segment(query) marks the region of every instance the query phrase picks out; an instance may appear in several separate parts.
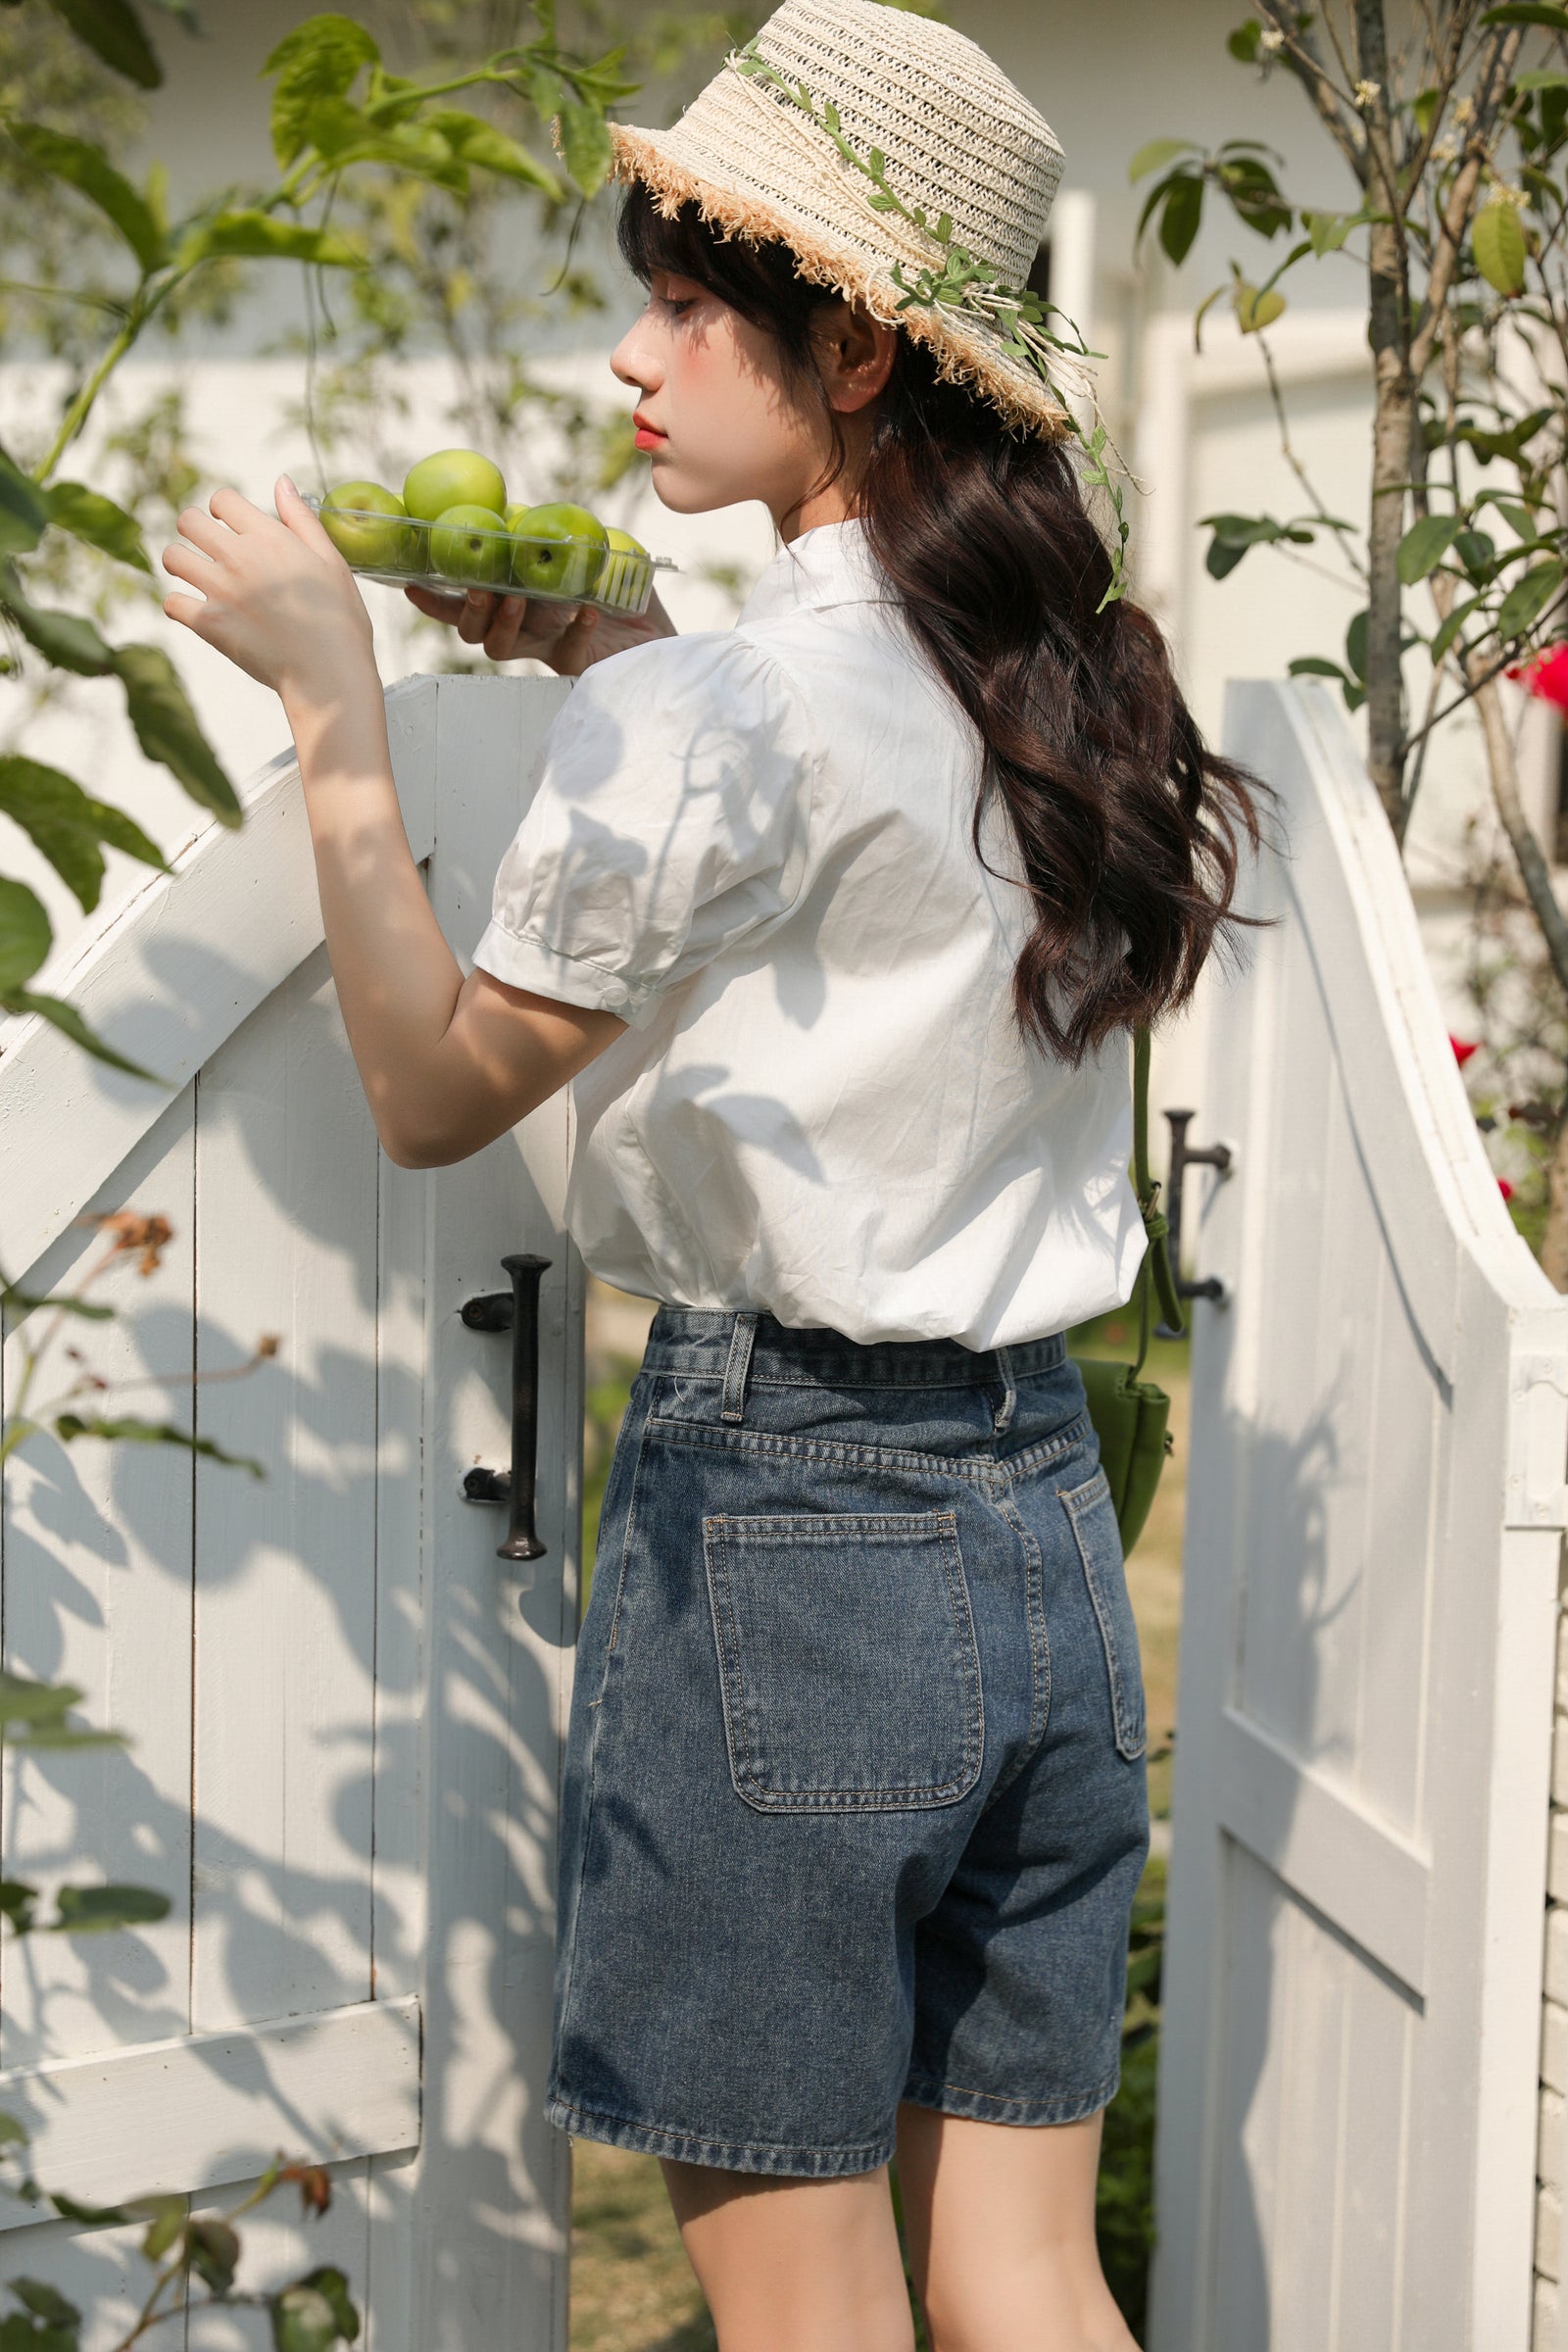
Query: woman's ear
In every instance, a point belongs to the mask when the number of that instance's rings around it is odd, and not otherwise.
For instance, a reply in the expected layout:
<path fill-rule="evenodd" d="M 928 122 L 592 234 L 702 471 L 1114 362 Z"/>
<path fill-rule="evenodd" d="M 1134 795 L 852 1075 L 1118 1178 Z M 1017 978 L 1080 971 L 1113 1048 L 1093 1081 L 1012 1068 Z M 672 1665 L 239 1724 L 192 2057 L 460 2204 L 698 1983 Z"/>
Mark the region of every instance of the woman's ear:
<path fill-rule="evenodd" d="M 895 361 L 898 329 L 878 319 L 862 305 L 836 296 L 823 303 L 813 326 L 817 363 L 830 408 L 838 414 L 851 415 L 865 409 L 885 388 Z"/>

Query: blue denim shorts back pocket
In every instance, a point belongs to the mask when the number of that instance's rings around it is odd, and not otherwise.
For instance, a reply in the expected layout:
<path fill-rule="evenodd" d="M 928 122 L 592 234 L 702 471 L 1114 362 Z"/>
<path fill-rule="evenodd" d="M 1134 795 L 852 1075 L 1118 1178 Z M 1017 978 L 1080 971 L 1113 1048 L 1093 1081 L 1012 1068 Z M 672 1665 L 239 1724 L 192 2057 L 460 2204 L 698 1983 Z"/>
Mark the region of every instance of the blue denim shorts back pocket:
<path fill-rule="evenodd" d="M 759 1811 L 781 1813 L 921 1809 L 956 1803 L 973 1788 L 981 1770 L 984 1731 L 978 1651 L 954 1511 L 715 1517 L 704 1520 L 705 1550 L 732 1780 L 737 1793 Z"/>
<path fill-rule="evenodd" d="M 1109 1684 L 1115 1742 L 1118 1752 L 1129 1761 L 1143 1754 L 1147 1743 L 1146 1708 L 1136 1624 L 1127 1589 L 1122 1546 L 1109 1486 L 1103 1471 L 1099 1469 L 1089 1481 L 1075 1490 L 1057 1490 L 1074 1535 L 1102 1642 Z"/>

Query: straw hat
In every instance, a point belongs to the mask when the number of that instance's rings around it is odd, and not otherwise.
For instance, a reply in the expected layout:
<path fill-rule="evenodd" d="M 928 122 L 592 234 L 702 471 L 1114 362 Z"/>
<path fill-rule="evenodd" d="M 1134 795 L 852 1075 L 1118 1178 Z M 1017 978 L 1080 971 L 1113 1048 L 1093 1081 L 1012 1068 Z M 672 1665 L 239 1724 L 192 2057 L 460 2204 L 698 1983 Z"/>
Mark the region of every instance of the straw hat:
<path fill-rule="evenodd" d="M 946 25 L 871 0 L 785 0 L 747 48 L 734 54 L 668 131 L 612 124 L 617 176 L 646 183 L 666 215 L 690 199 L 724 234 L 787 243 L 808 278 L 858 300 L 934 350 L 942 375 L 966 382 L 1018 428 L 1056 438 L 1075 429 L 1063 397 L 1087 389 L 1077 330 L 1025 290 L 1062 171 L 1063 150 L 1041 116 L 974 42 Z"/>

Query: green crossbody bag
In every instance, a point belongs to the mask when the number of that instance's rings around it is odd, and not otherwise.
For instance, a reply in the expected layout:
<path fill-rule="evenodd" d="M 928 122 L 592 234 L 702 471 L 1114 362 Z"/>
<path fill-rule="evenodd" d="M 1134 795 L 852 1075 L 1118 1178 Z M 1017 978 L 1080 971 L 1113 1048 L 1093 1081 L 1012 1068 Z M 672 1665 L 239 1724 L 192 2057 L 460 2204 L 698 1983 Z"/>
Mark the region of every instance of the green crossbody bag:
<path fill-rule="evenodd" d="M 1077 1357 L 1125 1552 L 1131 1551 L 1147 1520 L 1172 1442 L 1168 1430 L 1170 1398 L 1160 1387 L 1140 1377 L 1150 1346 L 1152 1300 L 1156 1298 L 1166 1329 L 1180 1333 L 1184 1323 L 1166 1243 L 1167 1221 L 1155 1208 L 1158 1187 L 1151 1179 L 1148 1161 L 1149 1031 L 1139 1028 L 1134 1037 L 1134 1184 L 1149 1242 L 1129 1304 L 1137 1303 L 1140 1336 L 1136 1360 L 1130 1364 Z"/>

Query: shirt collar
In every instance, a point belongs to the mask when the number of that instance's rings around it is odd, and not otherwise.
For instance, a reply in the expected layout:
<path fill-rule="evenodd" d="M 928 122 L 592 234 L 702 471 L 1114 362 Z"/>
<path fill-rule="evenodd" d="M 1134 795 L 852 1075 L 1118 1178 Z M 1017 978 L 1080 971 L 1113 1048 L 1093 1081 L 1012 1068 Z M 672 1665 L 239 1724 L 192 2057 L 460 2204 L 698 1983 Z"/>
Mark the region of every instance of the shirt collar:
<path fill-rule="evenodd" d="M 738 626 L 782 617 L 795 611 L 884 600 L 885 593 L 868 551 L 862 525 L 857 518 L 813 527 L 778 552 L 756 583 L 741 612 Z"/>

